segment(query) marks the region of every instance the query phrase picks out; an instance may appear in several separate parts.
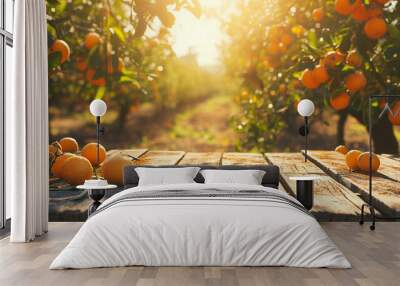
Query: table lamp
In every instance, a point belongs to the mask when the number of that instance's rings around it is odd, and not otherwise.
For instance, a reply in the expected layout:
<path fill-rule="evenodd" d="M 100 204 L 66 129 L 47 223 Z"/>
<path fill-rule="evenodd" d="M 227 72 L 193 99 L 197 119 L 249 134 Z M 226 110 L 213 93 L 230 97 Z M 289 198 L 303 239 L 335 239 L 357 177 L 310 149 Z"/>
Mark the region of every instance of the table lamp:
<path fill-rule="evenodd" d="M 105 114 L 107 110 L 107 106 L 105 102 L 103 100 L 99 99 L 94 99 L 90 104 L 90 111 L 92 115 L 96 117 L 96 128 L 97 148 L 97 165 L 99 165 L 100 157 L 99 151 L 100 147 L 100 133 L 104 133 L 104 129 L 100 127 L 100 121 L 101 123 L 100 117 L 101 117 Z M 96 174 L 96 178 L 98 178 L 97 173 Z"/>
<path fill-rule="evenodd" d="M 308 138 L 309 131 L 308 118 L 309 117 L 314 113 L 315 108 L 314 104 L 311 100 L 307 99 L 302 99 L 299 103 L 297 107 L 298 113 L 303 117 L 304 117 L 305 122 L 304 126 L 300 127 L 299 132 L 302 136 L 305 136 L 305 162 L 307 162 Z"/>

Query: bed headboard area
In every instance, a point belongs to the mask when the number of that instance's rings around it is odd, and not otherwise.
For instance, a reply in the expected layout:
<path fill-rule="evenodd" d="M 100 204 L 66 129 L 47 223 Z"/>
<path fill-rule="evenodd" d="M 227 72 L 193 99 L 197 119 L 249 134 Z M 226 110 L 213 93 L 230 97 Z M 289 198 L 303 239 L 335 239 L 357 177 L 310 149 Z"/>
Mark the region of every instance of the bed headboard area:
<path fill-rule="evenodd" d="M 262 180 L 262 185 L 267 187 L 278 188 L 279 182 L 279 167 L 274 165 L 228 165 L 218 166 L 198 165 L 202 170 L 207 169 L 232 170 L 247 170 L 251 169 L 262 170 L 266 172 Z M 135 168 L 139 167 L 158 168 L 164 167 L 167 168 L 173 168 L 192 167 L 195 165 L 180 165 L 178 166 L 129 166 L 125 167 L 123 177 L 123 183 L 126 188 L 134 187 L 138 185 L 139 178 L 137 172 L 136 174 Z M 196 183 L 204 183 L 204 178 L 199 172 L 195 179 Z"/>

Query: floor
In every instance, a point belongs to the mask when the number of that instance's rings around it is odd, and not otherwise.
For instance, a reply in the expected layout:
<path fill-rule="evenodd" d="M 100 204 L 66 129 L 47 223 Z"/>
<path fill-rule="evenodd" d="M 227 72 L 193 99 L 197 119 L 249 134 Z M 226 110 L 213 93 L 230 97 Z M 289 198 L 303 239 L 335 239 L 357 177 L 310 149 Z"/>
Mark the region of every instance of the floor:
<path fill-rule="evenodd" d="M 48 267 L 50 263 L 72 237 L 80 227 L 82 223 L 50 223 L 49 233 L 43 237 L 29 244 L 10 244 L 7 238 L 0 240 L 0 285 L 4 286 L 31 285 L 69 285 L 127 285 L 146 286 L 165 285 L 169 286 L 190 285 L 225 285 L 229 286 L 294 285 L 400 285 L 399 279 L 400 267 L 400 222 L 378 222 L 376 231 L 372 232 L 368 229 L 368 224 L 361 226 L 353 222 L 331 222 L 321 223 L 323 227 L 354 266 L 351 270 L 329 269 L 310 269 L 275 267 L 134 267 L 102 269 L 50 271 Z"/>

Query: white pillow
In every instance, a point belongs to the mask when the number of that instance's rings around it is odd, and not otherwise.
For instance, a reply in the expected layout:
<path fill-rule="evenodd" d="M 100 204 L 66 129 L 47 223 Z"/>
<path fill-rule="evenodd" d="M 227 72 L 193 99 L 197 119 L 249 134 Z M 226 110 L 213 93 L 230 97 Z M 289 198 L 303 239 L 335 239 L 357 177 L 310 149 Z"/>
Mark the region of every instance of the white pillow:
<path fill-rule="evenodd" d="M 229 183 L 242 184 L 257 185 L 261 185 L 264 176 L 267 172 L 260 170 L 219 170 L 207 169 L 200 172 L 204 178 L 206 184 L 213 183 Z"/>
<path fill-rule="evenodd" d="M 197 167 L 193 167 L 173 168 L 154 168 L 138 167 L 134 169 L 137 173 L 139 178 L 138 186 L 154 185 L 179 184 L 190 183 L 194 183 L 194 179 L 201 168 Z"/>

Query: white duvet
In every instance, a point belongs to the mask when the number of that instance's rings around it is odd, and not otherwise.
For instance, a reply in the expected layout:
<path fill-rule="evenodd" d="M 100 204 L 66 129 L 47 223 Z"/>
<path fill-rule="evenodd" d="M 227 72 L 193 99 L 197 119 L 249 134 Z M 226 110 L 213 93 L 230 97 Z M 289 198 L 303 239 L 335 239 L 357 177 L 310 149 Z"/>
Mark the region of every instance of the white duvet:
<path fill-rule="evenodd" d="M 133 192 L 180 190 L 196 190 L 201 191 L 212 188 L 222 191 L 243 190 L 260 190 L 273 194 L 284 195 L 294 202 L 295 199 L 278 190 L 255 185 L 209 184 L 182 184 L 174 185 L 136 187 L 121 192 L 105 201 L 100 207 L 104 209 L 90 218 L 86 222 L 68 245 L 51 264 L 50 269 L 106 267 L 126 266 L 131 265 L 161 266 L 277 266 L 351 268 L 350 264 L 313 217 L 288 204 L 254 198 L 237 198 L 233 197 L 219 198 L 156 198 L 141 200 L 123 201 L 113 204 L 116 200 Z"/>

